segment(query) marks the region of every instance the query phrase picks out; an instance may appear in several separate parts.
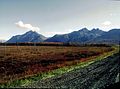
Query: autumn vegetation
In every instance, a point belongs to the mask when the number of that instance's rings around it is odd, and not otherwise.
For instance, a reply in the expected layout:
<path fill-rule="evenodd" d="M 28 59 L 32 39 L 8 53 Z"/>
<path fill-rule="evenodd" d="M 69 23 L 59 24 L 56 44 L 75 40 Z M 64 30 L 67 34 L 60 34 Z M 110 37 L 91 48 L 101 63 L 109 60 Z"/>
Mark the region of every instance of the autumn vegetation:
<path fill-rule="evenodd" d="M 25 78 L 23 77 L 31 76 L 35 74 L 43 73 L 49 71 L 63 67 L 78 64 L 76 63 L 82 62 L 88 60 L 90 60 L 90 57 L 95 57 L 100 55 L 106 52 L 112 51 L 113 49 L 109 46 L 98 46 L 100 47 L 94 46 L 83 46 L 79 47 L 73 46 L 37 46 L 0 46 L 0 82 L 1 84 L 4 83 L 18 79 Z"/>

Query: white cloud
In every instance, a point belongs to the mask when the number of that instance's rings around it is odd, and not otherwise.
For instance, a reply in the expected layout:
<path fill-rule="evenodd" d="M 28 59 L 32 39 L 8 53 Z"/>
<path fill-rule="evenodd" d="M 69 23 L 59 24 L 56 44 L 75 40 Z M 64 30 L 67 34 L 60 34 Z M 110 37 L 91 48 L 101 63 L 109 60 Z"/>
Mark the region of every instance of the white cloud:
<path fill-rule="evenodd" d="M 34 31 L 39 31 L 41 29 L 38 27 L 34 27 L 30 24 L 25 24 L 21 21 L 20 21 L 16 23 L 15 23 L 18 27 L 28 29 Z"/>
<path fill-rule="evenodd" d="M 105 26 L 110 26 L 112 23 L 110 21 L 106 21 L 101 24 Z"/>

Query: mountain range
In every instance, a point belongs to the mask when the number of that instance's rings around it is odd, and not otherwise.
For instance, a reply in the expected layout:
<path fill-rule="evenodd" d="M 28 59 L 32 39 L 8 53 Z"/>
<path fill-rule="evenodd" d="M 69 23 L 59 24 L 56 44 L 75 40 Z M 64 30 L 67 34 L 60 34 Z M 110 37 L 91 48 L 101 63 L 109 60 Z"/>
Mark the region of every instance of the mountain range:
<path fill-rule="evenodd" d="M 80 42 L 81 43 L 86 42 L 99 36 L 100 36 L 106 32 L 103 31 L 98 29 L 94 29 L 90 31 L 86 28 L 84 28 L 78 31 L 75 31 L 68 34 L 58 35 L 56 35 L 52 37 L 47 39 L 46 41 L 49 42 Z"/>
<path fill-rule="evenodd" d="M 48 38 L 34 31 L 29 31 L 22 35 L 18 35 L 14 36 L 6 42 L 10 43 L 23 42 L 72 42 L 87 43 L 112 43 L 119 44 L 120 42 L 120 29 L 111 29 L 111 30 L 106 32 L 99 29 L 100 28 L 95 29 L 95 28 L 91 30 L 88 30 L 87 28 L 83 28 L 77 31 L 74 31 L 70 33 L 66 34 L 60 34 L 62 35 L 57 34 L 52 37 L 50 37 Z"/>

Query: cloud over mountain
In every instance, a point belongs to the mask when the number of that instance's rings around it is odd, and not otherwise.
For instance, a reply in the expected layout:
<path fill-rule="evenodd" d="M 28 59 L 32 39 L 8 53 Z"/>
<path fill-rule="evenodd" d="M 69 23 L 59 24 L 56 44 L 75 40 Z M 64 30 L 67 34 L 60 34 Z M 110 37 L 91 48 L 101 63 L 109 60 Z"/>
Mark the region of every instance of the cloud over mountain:
<path fill-rule="evenodd" d="M 34 31 L 39 31 L 41 29 L 39 27 L 35 27 L 30 24 L 24 24 L 23 21 L 18 21 L 16 24 L 15 22 L 16 26 L 17 26 L 21 28 L 28 29 Z"/>

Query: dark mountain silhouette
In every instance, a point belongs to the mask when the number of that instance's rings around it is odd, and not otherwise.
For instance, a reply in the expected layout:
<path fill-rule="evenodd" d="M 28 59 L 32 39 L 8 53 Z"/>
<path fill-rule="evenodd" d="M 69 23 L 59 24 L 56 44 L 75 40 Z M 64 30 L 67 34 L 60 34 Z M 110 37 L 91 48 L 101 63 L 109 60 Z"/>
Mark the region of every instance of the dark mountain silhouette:
<path fill-rule="evenodd" d="M 97 37 L 100 36 L 105 33 L 104 31 L 97 29 L 99 28 L 95 29 L 91 30 L 91 31 L 86 28 L 84 28 L 78 31 L 75 31 L 68 34 L 58 35 L 52 36 L 54 37 L 49 38 L 46 40 L 44 41 L 51 42 L 81 42 L 82 43 L 88 41 Z"/>
<path fill-rule="evenodd" d="M 43 42 L 46 38 L 46 37 L 34 31 L 30 31 L 26 32 L 26 33 L 22 35 L 18 35 L 14 36 L 6 42 L 10 43 L 23 42 Z"/>
<path fill-rule="evenodd" d="M 71 32 L 71 33 L 59 35 L 57 34 L 52 37 L 48 38 L 48 39 L 44 36 L 34 31 L 29 31 L 22 35 L 19 35 L 13 36 L 10 40 L 6 41 L 10 43 L 21 42 L 63 42 L 68 43 L 66 42 L 83 43 L 108 43 L 112 44 L 110 43 L 115 44 L 113 43 L 117 44 L 115 43 L 119 44 L 120 42 L 120 29 L 113 29 L 107 32 L 100 30 L 99 28 L 95 29 L 95 28 L 91 30 L 86 29 L 88 28 L 83 28 L 83 29 L 76 31 Z"/>
<path fill-rule="evenodd" d="M 88 42 L 93 43 L 115 43 L 119 44 L 120 42 L 120 29 L 113 29 L 111 30 L 96 38 L 89 41 L 87 42 L 90 43 Z"/>

